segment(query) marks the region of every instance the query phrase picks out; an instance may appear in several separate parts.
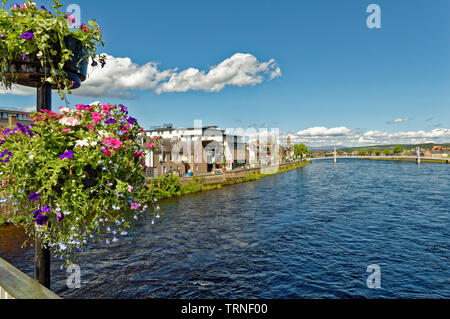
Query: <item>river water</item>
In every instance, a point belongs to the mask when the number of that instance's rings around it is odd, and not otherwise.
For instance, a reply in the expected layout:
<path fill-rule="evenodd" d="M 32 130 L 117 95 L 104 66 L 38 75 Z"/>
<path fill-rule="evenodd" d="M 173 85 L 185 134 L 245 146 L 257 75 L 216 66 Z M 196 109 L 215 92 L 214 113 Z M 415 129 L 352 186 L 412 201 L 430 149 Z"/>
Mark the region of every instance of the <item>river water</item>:
<path fill-rule="evenodd" d="M 66 298 L 450 298 L 450 165 L 425 163 L 369 161 L 346 159 L 335 164 L 329 160 L 319 161 L 299 169 L 247 183 L 168 200 L 161 202 L 161 218 L 152 226 L 152 215 L 140 222 L 138 230 L 126 240 L 109 246 L 99 246 L 81 254 L 77 262 L 81 269 L 81 289 L 69 289 L 66 285 L 67 273 L 56 266 L 52 269 L 53 291 Z M 18 236 L 0 229 L 0 255 L 28 274 L 33 274 L 33 252 L 29 249 L 17 250 Z M 380 289 L 370 289 L 367 285 L 367 267 L 374 264 L 380 267 Z"/>

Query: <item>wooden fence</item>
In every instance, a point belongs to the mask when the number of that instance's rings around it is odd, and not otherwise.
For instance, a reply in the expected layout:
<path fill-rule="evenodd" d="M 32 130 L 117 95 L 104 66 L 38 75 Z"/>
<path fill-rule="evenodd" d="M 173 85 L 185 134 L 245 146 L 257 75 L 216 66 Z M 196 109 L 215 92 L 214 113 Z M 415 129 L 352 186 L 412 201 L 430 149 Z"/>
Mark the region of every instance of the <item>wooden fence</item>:
<path fill-rule="evenodd" d="M 0 299 L 61 299 L 60 297 L 31 278 L 1 258 L 0 259 Z"/>

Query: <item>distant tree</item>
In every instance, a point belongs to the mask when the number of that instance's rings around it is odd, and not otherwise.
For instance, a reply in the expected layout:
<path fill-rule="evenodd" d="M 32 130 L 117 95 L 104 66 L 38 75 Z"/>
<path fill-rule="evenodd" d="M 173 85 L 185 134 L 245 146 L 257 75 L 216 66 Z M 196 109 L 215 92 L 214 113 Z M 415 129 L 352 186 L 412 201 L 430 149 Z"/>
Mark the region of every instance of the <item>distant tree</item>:
<path fill-rule="evenodd" d="M 385 149 L 383 153 L 386 155 L 390 155 L 391 154 L 391 150 L 388 148 L 386 149 Z"/>
<path fill-rule="evenodd" d="M 365 156 L 367 154 L 366 150 L 359 150 L 359 155 L 361 156 Z"/>
<path fill-rule="evenodd" d="M 341 150 L 338 150 L 337 153 L 338 155 L 342 155 L 345 153 Z"/>
<path fill-rule="evenodd" d="M 373 153 L 373 149 L 369 149 L 367 152 L 367 155 L 371 156 Z"/>
<path fill-rule="evenodd" d="M 296 144 L 298 145 L 294 145 L 294 151 L 295 157 L 303 159 L 304 155 L 308 154 L 308 149 L 306 145 L 304 144 Z"/>
<path fill-rule="evenodd" d="M 378 149 L 379 150 L 375 150 L 375 154 L 376 156 L 380 156 L 382 153 L 382 151 Z"/>
<path fill-rule="evenodd" d="M 394 155 L 395 154 L 398 154 L 403 153 L 403 147 L 400 145 L 396 146 L 395 146 L 393 150 Z"/>

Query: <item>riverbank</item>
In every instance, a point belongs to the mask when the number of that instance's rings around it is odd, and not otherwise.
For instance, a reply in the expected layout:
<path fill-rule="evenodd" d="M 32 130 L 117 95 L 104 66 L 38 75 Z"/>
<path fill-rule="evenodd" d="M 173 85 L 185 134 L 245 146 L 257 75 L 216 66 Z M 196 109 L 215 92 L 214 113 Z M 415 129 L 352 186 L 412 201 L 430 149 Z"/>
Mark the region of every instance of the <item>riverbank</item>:
<path fill-rule="evenodd" d="M 362 158 L 368 160 L 388 161 L 392 161 L 409 162 L 416 162 L 417 160 L 413 158 Z M 421 162 L 426 163 L 435 163 L 450 164 L 450 160 L 446 159 L 421 159 Z"/>
<path fill-rule="evenodd" d="M 299 162 L 281 164 L 276 172 L 271 174 L 263 174 L 259 168 L 250 169 L 226 172 L 219 175 L 200 176 L 196 176 L 189 178 L 180 178 L 177 176 L 173 176 L 166 178 L 165 176 L 154 179 L 149 183 L 155 198 L 162 199 L 174 197 L 215 189 L 219 189 L 226 186 L 244 183 L 258 180 L 265 177 L 282 173 L 305 166 L 311 163 L 311 161 L 301 161 Z"/>
<path fill-rule="evenodd" d="M 311 161 L 302 161 L 293 163 L 281 164 L 276 172 L 272 174 L 262 174 L 259 168 L 250 169 L 226 172 L 220 175 L 198 176 L 187 178 L 180 178 L 177 176 L 173 176 L 166 178 L 165 176 L 151 180 L 149 184 L 155 198 L 162 199 L 181 196 L 214 189 L 219 189 L 226 186 L 259 180 L 264 177 L 277 174 L 282 173 L 305 166 L 311 163 Z M 11 224 L 7 221 L 10 219 L 7 215 L 8 209 L 0 209 L 0 226 L 5 226 Z M 17 223 L 21 218 L 17 217 Z M 11 208 L 13 206 L 7 206 Z"/>

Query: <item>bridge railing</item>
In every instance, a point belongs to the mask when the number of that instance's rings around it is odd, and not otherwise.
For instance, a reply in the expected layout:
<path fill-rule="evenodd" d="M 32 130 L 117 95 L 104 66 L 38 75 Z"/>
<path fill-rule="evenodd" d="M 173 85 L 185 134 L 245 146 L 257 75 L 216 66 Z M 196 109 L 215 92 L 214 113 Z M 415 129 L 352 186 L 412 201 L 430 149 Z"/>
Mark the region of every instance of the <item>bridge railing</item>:
<path fill-rule="evenodd" d="M 61 299 L 60 297 L 34 280 L 1 258 L 0 259 L 0 299 Z"/>

